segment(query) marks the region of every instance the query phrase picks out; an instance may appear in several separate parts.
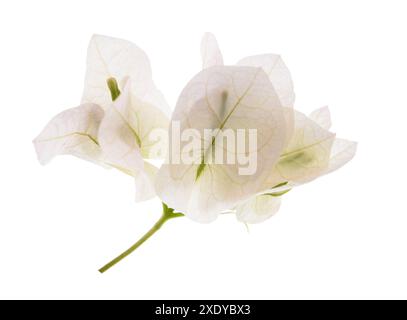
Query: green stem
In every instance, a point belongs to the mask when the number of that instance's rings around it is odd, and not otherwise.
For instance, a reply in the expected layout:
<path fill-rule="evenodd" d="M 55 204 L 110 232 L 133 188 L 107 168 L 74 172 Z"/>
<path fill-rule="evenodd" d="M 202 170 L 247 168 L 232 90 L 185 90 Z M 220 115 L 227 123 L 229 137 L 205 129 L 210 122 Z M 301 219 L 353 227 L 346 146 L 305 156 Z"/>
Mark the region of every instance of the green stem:
<path fill-rule="evenodd" d="M 138 248 L 152 236 L 168 221 L 174 218 L 185 216 L 180 213 L 174 213 L 174 210 L 170 208 L 165 204 L 163 202 L 163 213 L 161 217 L 151 229 L 141 238 L 132 246 L 114 259 L 98 270 L 101 274 L 105 272 L 122 260 L 133 252 Z"/>

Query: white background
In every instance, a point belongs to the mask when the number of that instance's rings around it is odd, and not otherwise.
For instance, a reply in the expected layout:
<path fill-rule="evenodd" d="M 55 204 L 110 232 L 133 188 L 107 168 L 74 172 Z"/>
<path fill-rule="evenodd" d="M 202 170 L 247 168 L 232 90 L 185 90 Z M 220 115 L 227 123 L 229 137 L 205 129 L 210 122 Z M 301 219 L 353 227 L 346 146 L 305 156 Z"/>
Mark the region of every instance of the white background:
<path fill-rule="evenodd" d="M 407 25 L 405 1 L 210 1 L 118 1 L 15 1 L 0 3 L 0 141 L 1 151 L 0 184 L 0 298 L 162 298 L 171 299 L 220 298 L 242 299 L 301 298 L 407 298 L 407 215 L 406 194 L 407 48 L 406 35 Z M 145 50 L 151 59 L 155 82 L 173 106 L 182 87 L 201 68 L 199 50 L 201 35 L 207 30 L 216 34 L 227 63 L 233 63 L 243 56 L 271 52 L 281 54 L 292 73 L 297 96 L 296 107 L 306 113 L 327 103 L 331 109 L 335 131 L 341 137 L 359 141 L 359 149 L 356 158 L 342 169 L 287 194 L 279 213 L 265 223 L 251 227 L 250 232 L 232 216 L 223 217 L 208 225 L 200 225 L 186 219 L 174 220 L 137 252 L 104 275 L 97 273 L 98 268 L 130 245 L 149 228 L 160 215 L 159 199 L 136 205 L 133 200 L 133 180 L 114 170 L 106 170 L 69 156 L 59 157 L 46 167 L 39 166 L 31 142 L 54 114 L 79 104 L 82 91 L 87 43 L 93 32 L 131 40 Z"/>

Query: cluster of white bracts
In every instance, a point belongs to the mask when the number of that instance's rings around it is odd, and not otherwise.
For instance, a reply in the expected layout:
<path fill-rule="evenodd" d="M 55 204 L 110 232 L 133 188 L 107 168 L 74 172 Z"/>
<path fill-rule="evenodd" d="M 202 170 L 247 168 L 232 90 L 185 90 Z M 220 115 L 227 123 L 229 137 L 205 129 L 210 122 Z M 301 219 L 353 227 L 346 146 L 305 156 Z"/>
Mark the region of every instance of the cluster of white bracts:
<path fill-rule="evenodd" d="M 40 162 L 44 164 L 58 154 L 70 154 L 118 169 L 134 177 L 136 182 L 136 200 L 141 201 L 157 195 L 170 207 L 198 222 L 212 222 L 221 212 L 234 211 L 241 222 L 252 223 L 262 222 L 274 214 L 279 208 L 282 194 L 293 187 L 312 180 L 342 166 L 355 155 L 356 143 L 336 138 L 329 130 L 331 123 L 328 107 L 324 107 L 307 116 L 293 109 L 295 98 L 290 74 L 280 56 L 272 54 L 253 56 L 242 59 L 234 66 L 224 66 L 221 53 L 213 35 L 207 33 L 203 38 L 201 50 L 204 68 L 188 83 L 182 92 L 170 121 L 170 110 L 163 97 L 153 83 L 149 61 L 144 52 L 133 44 L 126 41 L 102 36 L 94 36 L 88 46 L 87 71 L 82 104 L 78 107 L 64 111 L 52 119 L 34 142 Z M 257 171 L 250 175 L 240 175 L 237 164 L 206 164 L 203 168 L 198 164 L 175 164 L 168 161 L 158 169 L 149 162 L 153 157 L 150 150 L 158 142 L 150 139 L 149 133 L 158 128 L 167 130 L 171 121 L 180 123 L 182 130 L 191 128 L 200 131 L 207 129 L 257 129 L 257 149 L 248 151 L 256 153 Z M 111 78 L 116 79 L 121 92 L 118 98 L 113 101 L 106 81 Z"/>
<path fill-rule="evenodd" d="M 106 166 L 113 167 L 134 177 L 136 184 L 136 201 L 146 200 L 155 196 L 154 181 L 158 169 L 148 162 L 150 153 L 149 149 L 155 143 L 149 140 L 149 134 L 153 129 L 160 128 L 167 130 L 170 116 L 170 109 L 162 95 L 154 85 L 149 60 L 145 53 L 135 45 L 127 41 L 103 36 L 95 35 L 91 40 L 88 48 L 86 76 L 82 104 L 75 108 L 69 109 L 59 114 L 51 120 L 40 134 L 34 141 L 40 163 L 47 164 L 54 156 L 62 154 L 72 154 Z M 120 87 L 121 93 L 114 103 L 106 81 L 113 77 Z"/>

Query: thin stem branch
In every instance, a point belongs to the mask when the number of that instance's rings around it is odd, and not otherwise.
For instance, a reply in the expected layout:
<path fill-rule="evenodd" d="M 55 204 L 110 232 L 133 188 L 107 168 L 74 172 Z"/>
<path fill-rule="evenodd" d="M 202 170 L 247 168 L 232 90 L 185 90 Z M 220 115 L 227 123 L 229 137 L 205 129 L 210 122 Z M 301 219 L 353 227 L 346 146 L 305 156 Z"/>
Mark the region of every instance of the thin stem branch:
<path fill-rule="evenodd" d="M 164 203 L 163 206 L 163 214 L 153 227 L 141 238 L 132 246 L 114 259 L 98 270 L 101 274 L 105 272 L 122 260 L 133 252 L 138 248 L 151 237 L 168 221 L 174 218 L 185 216 L 180 213 L 174 213 L 173 209 L 168 208 Z"/>

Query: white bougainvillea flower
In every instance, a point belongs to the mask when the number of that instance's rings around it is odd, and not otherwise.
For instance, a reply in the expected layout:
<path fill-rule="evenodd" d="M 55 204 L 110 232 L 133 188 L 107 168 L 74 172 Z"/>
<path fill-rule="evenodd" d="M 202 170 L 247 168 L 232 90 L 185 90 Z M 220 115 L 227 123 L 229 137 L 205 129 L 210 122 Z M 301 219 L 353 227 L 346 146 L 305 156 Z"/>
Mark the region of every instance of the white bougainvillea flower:
<path fill-rule="evenodd" d="M 282 195 L 295 186 L 308 182 L 333 171 L 341 167 L 351 160 L 355 155 L 357 144 L 354 142 L 336 138 L 334 134 L 328 131 L 331 125 L 330 113 L 328 107 L 323 107 L 312 112 L 309 117 L 299 112 L 295 111 L 295 130 L 288 144 L 280 156 L 280 160 L 272 170 L 269 177 L 264 185 L 265 191 L 259 195 L 243 203 L 236 207 L 236 211 L 237 217 L 240 221 L 248 223 L 257 223 L 261 222 L 275 214 L 278 210 L 280 198 Z"/>
<path fill-rule="evenodd" d="M 195 129 L 200 136 L 205 136 L 204 129 L 216 129 L 223 131 L 230 129 L 234 132 L 238 129 L 246 130 L 257 129 L 257 143 L 254 147 L 246 150 L 247 155 L 255 155 L 257 160 L 255 172 L 249 175 L 241 175 L 238 164 L 215 164 L 204 161 L 191 164 L 179 163 L 169 163 L 162 166 L 157 177 L 156 190 L 161 199 L 172 208 L 187 215 L 192 219 L 201 222 L 212 222 L 221 211 L 234 207 L 236 203 L 259 192 L 263 185 L 266 174 L 278 159 L 284 145 L 286 137 L 286 124 L 284 120 L 284 113 L 278 97 L 266 73 L 260 68 L 233 66 L 216 66 L 205 69 L 191 80 L 181 94 L 172 117 L 172 122 L 179 122 L 181 132 L 187 129 Z M 218 140 L 205 140 L 200 156 L 205 155 L 210 148 L 224 148 L 218 144 Z M 236 150 L 222 149 L 226 153 L 236 153 Z M 181 142 L 181 151 L 188 142 Z"/>
<path fill-rule="evenodd" d="M 207 166 L 206 175 L 200 177 L 199 182 L 194 182 L 194 174 L 199 167 L 196 163 L 194 168 L 172 164 L 164 167 L 160 172 L 159 181 L 157 187 L 158 193 L 169 205 L 186 214 L 197 221 L 209 222 L 215 219 L 220 210 L 229 209 L 231 204 L 239 201 L 258 188 L 244 182 L 249 178 L 240 176 L 230 179 L 230 174 L 222 173 L 221 165 Z M 283 116 L 279 121 L 284 121 L 284 139 L 281 134 L 279 143 L 286 144 L 291 136 L 293 128 L 293 117 L 292 108 L 295 98 L 290 73 L 279 55 L 267 54 L 244 58 L 238 62 L 238 66 L 245 66 L 263 70 L 262 76 L 266 75 L 269 79 L 268 86 L 277 98 L 273 100 L 274 107 L 279 109 Z M 186 111 L 182 105 L 187 98 L 180 99 L 175 113 L 181 114 L 181 117 L 173 116 L 172 121 L 179 120 L 186 117 L 189 124 L 180 130 L 184 130 L 186 127 L 203 129 L 216 127 L 216 122 L 222 122 L 215 117 L 220 113 L 218 109 L 222 106 L 221 92 L 230 92 L 221 88 L 214 92 L 214 97 L 203 97 L 207 93 L 207 86 L 202 79 L 193 81 L 183 92 L 183 96 L 194 96 L 193 103 L 212 99 L 218 103 L 207 103 L 209 107 L 202 106 L 200 113 L 196 107 L 194 111 Z M 202 39 L 201 46 L 202 65 L 204 70 L 211 70 L 215 67 L 223 67 L 223 58 L 215 37 L 207 32 Z M 250 116 L 247 109 L 245 114 L 240 111 L 238 123 L 242 129 L 257 128 L 249 120 Z M 273 118 L 268 118 L 267 122 L 271 129 L 276 125 Z M 178 180 L 176 189 L 168 180 Z M 241 183 L 249 188 L 250 192 L 242 190 Z M 270 163 L 262 164 L 268 171 Z M 257 177 L 252 177 L 256 183 L 261 180 Z M 193 82 L 201 82 L 201 88 Z M 192 112 L 187 117 L 184 112 Z M 274 148 L 272 152 L 277 152 L 278 148 Z M 246 116 L 248 121 L 244 121 Z M 235 130 L 238 125 L 234 125 Z"/>
<path fill-rule="evenodd" d="M 38 156 L 39 162 L 44 165 L 48 163 L 53 157 L 63 154 L 70 154 L 89 161 L 100 163 L 101 151 L 97 138 L 98 130 L 104 113 L 102 108 L 94 104 L 84 104 L 80 106 L 62 112 L 53 118 L 33 142 Z"/>
<path fill-rule="evenodd" d="M 297 111 L 295 113 L 295 128 L 294 133 L 289 143 L 280 157 L 280 161 L 278 162 L 274 171 L 279 178 L 279 184 L 287 181 L 296 184 L 300 184 L 311 181 L 322 175 L 333 171 L 341 167 L 352 159 L 356 152 L 357 143 L 352 141 L 336 138 L 336 135 L 329 131 L 331 124 L 330 113 L 328 107 L 323 107 L 312 112 L 309 117 Z"/>
<path fill-rule="evenodd" d="M 275 182 L 280 183 L 287 181 L 298 183 L 302 183 L 307 182 L 313 179 L 326 169 L 328 165 L 330 157 L 330 150 L 336 135 L 324 129 L 315 122 L 300 112 L 295 111 L 294 116 L 294 132 L 288 144 L 281 155 L 279 161 L 273 170 L 274 175 L 279 175 L 280 181 Z"/>
<path fill-rule="evenodd" d="M 102 164 L 116 168 L 134 177 L 136 185 L 136 200 L 140 201 L 148 199 L 154 196 L 153 180 L 157 170 L 148 160 L 155 159 L 157 155 L 150 152 L 153 147 L 157 147 L 149 137 L 150 132 L 155 129 L 163 129 L 167 130 L 169 121 L 169 108 L 162 95 L 155 86 L 152 80 L 150 63 L 144 52 L 135 45 L 127 41 L 99 35 L 94 35 L 91 40 L 88 48 L 86 76 L 82 103 L 80 107 L 65 111 L 53 119 L 34 142 L 41 163 L 45 163 L 53 157 L 59 154 L 72 154 Z"/>
<path fill-rule="evenodd" d="M 244 223 L 260 223 L 274 215 L 280 208 L 282 196 L 292 189 L 339 168 L 352 159 L 356 151 L 356 143 L 338 138 L 330 131 L 331 121 L 328 107 L 320 108 L 307 116 L 293 109 L 295 97 L 290 73 L 279 55 L 268 54 L 245 57 L 232 66 L 225 66 L 217 41 L 212 34 L 208 33 L 203 36 L 201 47 L 202 70 L 186 85 L 179 98 L 170 123 L 168 106 L 152 79 L 150 63 L 142 50 L 128 41 L 97 35 L 93 36 L 88 47 L 87 68 L 82 103 L 79 107 L 66 110 L 53 118 L 34 141 L 39 161 L 44 165 L 59 154 L 70 154 L 107 167 L 113 167 L 135 178 L 137 201 L 146 200 L 158 194 L 163 202 L 163 214 L 151 229 L 128 249 L 98 270 L 103 273 L 136 250 L 159 230 L 170 219 L 187 216 L 197 222 L 207 223 L 215 220 L 220 213 L 235 213 L 238 220 Z M 150 163 L 165 155 L 168 146 L 168 160 L 158 169 Z"/>
<path fill-rule="evenodd" d="M 91 40 L 88 48 L 87 61 L 87 67 L 83 97 L 83 102 L 91 102 L 99 105 L 107 111 L 99 132 L 100 143 L 104 155 L 103 160 L 118 169 L 133 176 L 136 184 L 136 201 L 142 201 L 150 198 L 155 195 L 153 183 L 157 169 L 156 167 L 144 160 L 157 158 L 150 151 L 154 144 L 149 138 L 149 133 L 154 129 L 168 129 L 170 110 L 163 96 L 153 83 L 150 63 L 145 53 L 133 43 L 124 40 L 98 35 L 94 35 Z M 112 104 L 112 97 L 116 91 L 119 96 L 118 101 Z"/>

